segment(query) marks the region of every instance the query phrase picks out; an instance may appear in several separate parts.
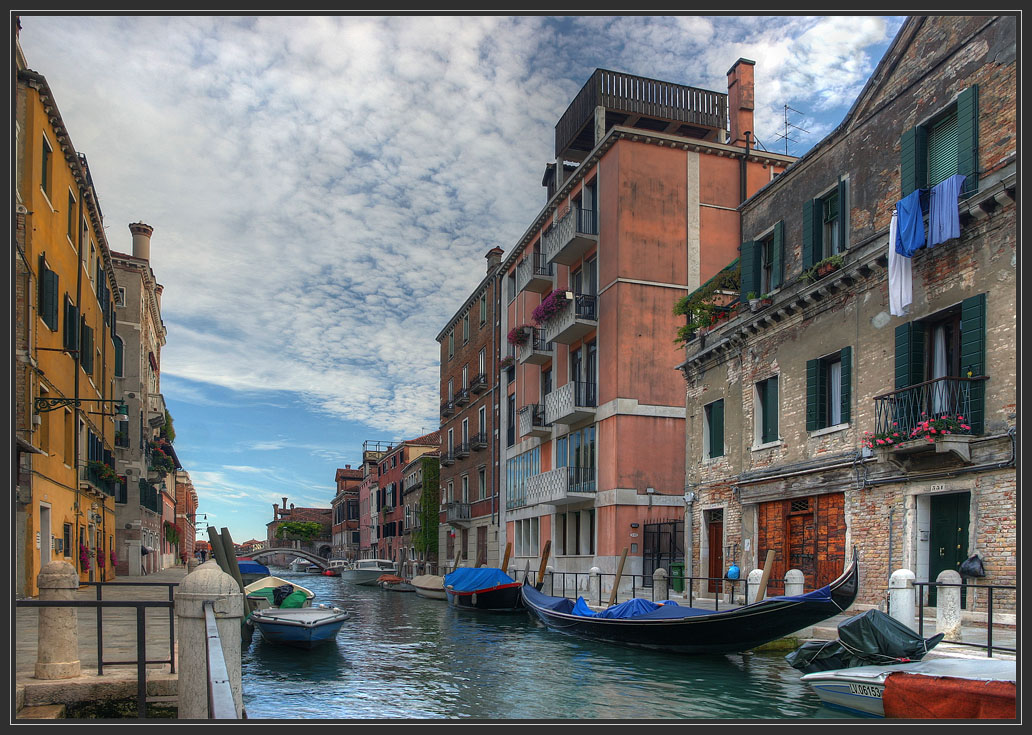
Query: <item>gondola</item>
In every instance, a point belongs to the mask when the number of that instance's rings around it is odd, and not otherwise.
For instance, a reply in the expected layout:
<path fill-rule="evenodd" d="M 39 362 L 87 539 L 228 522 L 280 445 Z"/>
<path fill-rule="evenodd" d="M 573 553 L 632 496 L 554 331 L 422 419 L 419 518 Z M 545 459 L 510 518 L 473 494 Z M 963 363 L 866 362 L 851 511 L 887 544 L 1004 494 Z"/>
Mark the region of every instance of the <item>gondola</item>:
<path fill-rule="evenodd" d="M 444 577 L 444 590 L 450 605 L 457 608 L 496 612 L 515 612 L 523 609 L 520 583 L 515 580 L 499 568 L 480 567 L 482 568 L 459 568 Z"/>
<path fill-rule="evenodd" d="M 858 555 L 854 549 L 852 563 L 839 578 L 822 588 L 802 595 L 773 597 L 732 609 L 716 611 L 680 606 L 675 603 L 659 604 L 637 598 L 596 614 L 580 599 L 575 603 L 567 598 L 544 595 L 524 580 L 520 592 L 525 607 L 550 630 L 601 641 L 635 647 L 689 654 L 710 654 L 742 652 L 780 638 L 843 612 L 851 606 L 858 592 Z"/>

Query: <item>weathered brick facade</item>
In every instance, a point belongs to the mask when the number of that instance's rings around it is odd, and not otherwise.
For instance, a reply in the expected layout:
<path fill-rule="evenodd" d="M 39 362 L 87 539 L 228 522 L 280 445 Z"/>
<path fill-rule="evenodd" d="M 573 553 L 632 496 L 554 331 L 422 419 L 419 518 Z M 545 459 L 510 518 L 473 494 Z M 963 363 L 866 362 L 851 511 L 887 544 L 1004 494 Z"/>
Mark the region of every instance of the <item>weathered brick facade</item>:
<path fill-rule="evenodd" d="M 792 524 L 772 523 L 762 510 L 765 503 L 843 493 L 842 514 L 813 529 L 844 548 L 843 563 L 856 546 L 862 563 L 861 604 L 883 604 L 891 571 L 910 568 L 920 581 L 934 581 L 936 565 L 949 555 L 940 527 L 947 504 L 959 515 L 955 554 L 980 553 L 988 573 L 982 584 L 1015 584 L 1016 532 L 1014 437 L 1016 418 L 1016 114 L 1015 19 L 1011 17 L 929 16 L 909 18 L 843 123 L 796 164 L 742 206 L 743 239 L 749 245 L 781 226 L 784 233 L 784 279 L 772 293 L 773 304 L 752 311 L 746 302 L 727 323 L 689 342 L 684 367 L 687 383 L 687 487 L 696 493 L 690 529 L 696 575 L 709 571 L 704 509 L 724 506 L 726 519 L 741 514 L 741 528 L 724 521 L 724 548 L 739 546 L 743 573 L 761 564 L 769 547 L 782 557 L 797 540 Z M 976 192 L 959 199 L 961 236 L 916 252 L 912 259 L 913 302 L 903 316 L 889 314 L 888 227 L 896 202 L 905 195 L 901 177 L 904 135 L 910 130 L 956 114 L 959 97 L 971 95 L 976 84 Z M 984 343 L 984 355 L 931 384 L 969 391 L 985 385 L 984 399 L 956 405 L 984 406 L 984 421 L 951 452 L 943 442 L 862 452 L 865 431 L 876 431 L 880 406 L 899 412 L 902 400 L 918 400 L 932 358 L 931 337 L 919 344 L 925 363 L 901 351 L 900 335 L 911 325 L 938 325 L 953 319 L 960 325 L 958 343 Z M 807 248 L 808 202 L 828 200 L 830 192 L 846 193 L 838 223 L 844 236 L 843 263 L 833 274 L 808 279 L 803 275 L 817 259 Z M 841 359 L 842 415 L 837 425 L 820 423 L 833 393 L 815 389 L 819 370 Z M 777 437 L 764 443 L 756 437 L 762 417 L 757 382 L 776 377 Z M 706 405 L 722 397 L 724 455 L 715 459 L 703 458 Z M 1013 610 L 1014 594 L 1002 592 L 993 598 L 995 610 Z M 984 610 L 984 591 L 967 597 L 967 609 Z M 900 365 L 922 373 L 900 385 Z M 814 582 L 830 582 L 830 569 Z"/>

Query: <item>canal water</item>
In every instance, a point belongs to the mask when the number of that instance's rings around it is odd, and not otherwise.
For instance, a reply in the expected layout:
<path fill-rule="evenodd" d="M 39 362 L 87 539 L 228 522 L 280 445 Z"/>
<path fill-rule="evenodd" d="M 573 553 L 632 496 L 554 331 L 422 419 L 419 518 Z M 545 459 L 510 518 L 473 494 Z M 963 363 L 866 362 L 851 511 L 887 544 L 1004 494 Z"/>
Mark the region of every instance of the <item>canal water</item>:
<path fill-rule="evenodd" d="M 848 715 L 824 707 L 779 653 L 691 656 L 644 651 L 582 640 L 548 630 L 524 614 L 489 614 L 453 609 L 444 601 L 346 583 L 338 578 L 273 569 L 271 573 L 310 588 L 316 595 L 315 602 L 336 605 L 352 613 L 335 641 L 306 651 L 266 642 L 257 631 L 242 654 L 244 705 L 249 719 L 470 719 L 513 720 L 777 719 L 781 720 L 848 719 Z"/>

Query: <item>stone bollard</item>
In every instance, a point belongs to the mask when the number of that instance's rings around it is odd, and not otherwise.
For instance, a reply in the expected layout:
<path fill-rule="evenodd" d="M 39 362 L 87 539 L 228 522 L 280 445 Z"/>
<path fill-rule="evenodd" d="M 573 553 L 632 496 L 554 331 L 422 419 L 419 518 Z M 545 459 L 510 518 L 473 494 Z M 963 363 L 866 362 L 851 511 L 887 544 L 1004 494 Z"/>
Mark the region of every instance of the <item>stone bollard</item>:
<path fill-rule="evenodd" d="M 961 587 L 939 587 L 936 592 L 937 599 L 936 606 L 936 632 L 945 634 L 944 641 L 961 641 Z M 960 584 L 962 580 L 960 574 L 954 570 L 944 570 L 936 577 L 936 582 L 942 584 Z"/>
<path fill-rule="evenodd" d="M 915 622 L 916 596 L 916 589 L 913 584 L 916 575 L 909 569 L 899 569 L 892 573 L 889 582 L 889 616 L 913 630 L 917 629 Z"/>
<path fill-rule="evenodd" d="M 588 595 L 586 601 L 590 604 L 597 604 L 600 595 L 601 571 L 598 567 L 593 567 L 589 569 L 588 588 Z"/>
<path fill-rule="evenodd" d="M 754 569 L 748 573 L 747 582 L 747 586 L 744 592 L 746 599 L 746 604 L 752 603 L 756 600 L 759 590 L 763 575 L 762 569 Z M 766 597 L 766 591 L 762 597 Z"/>
<path fill-rule="evenodd" d="M 188 574 L 193 572 L 201 564 L 197 558 L 190 558 L 187 562 L 187 570 Z"/>
<path fill-rule="evenodd" d="M 657 568 L 653 573 L 653 602 L 668 600 L 668 582 L 667 571 L 662 568 Z"/>
<path fill-rule="evenodd" d="M 544 574 L 542 578 L 543 583 L 541 589 L 542 592 L 549 595 L 554 595 L 554 571 L 553 567 L 549 565 L 550 566 L 546 566 Z"/>
<path fill-rule="evenodd" d="M 37 659 L 34 678 L 48 680 L 73 678 L 80 676 L 80 664 L 78 652 L 78 620 L 76 607 L 40 607 L 38 615 L 38 638 Z M 78 574 L 71 563 L 61 560 L 50 562 L 42 569 L 37 578 L 40 600 L 73 600 L 75 591 L 79 588 Z"/>
<path fill-rule="evenodd" d="M 804 589 L 805 577 L 801 570 L 795 569 L 789 569 L 785 574 L 785 596 L 798 596 L 804 594 Z"/>
<path fill-rule="evenodd" d="M 179 662 L 178 697 L 178 719 L 208 720 L 208 680 L 207 657 L 208 640 L 203 605 L 207 601 L 213 601 L 219 637 L 229 677 L 237 718 L 241 718 L 242 708 L 241 658 L 241 627 L 244 607 L 242 594 L 234 578 L 220 569 L 216 561 L 210 559 L 184 578 L 174 596 L 177 619 Z"/>

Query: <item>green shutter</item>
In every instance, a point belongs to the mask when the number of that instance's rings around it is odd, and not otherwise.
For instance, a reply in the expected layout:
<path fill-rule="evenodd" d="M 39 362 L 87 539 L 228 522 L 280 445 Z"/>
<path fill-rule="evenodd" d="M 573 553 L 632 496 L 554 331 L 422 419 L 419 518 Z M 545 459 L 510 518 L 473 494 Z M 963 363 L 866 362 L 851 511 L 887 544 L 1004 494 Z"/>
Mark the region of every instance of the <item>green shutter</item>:
<path fill-rule="evenodd" d="M 773 239 L 772 270 L 771 277 L 771 290 L 779 287 L 782 283 L 784 262 L 784 220 L 776 222 L 774 230 Z"/>
<path fill-rule="evenodd" d="M 982 293 L 966 299 L 962 302 L 960 362 L 962 377 L 978 377 L 986 374 L 985 344 L 986 340 L 986 294 Z M 984 433 L 984 410 L 985 381 L 972 381 L 970 385 L 970 403 L 969 414 L 965 418 L 975 434 Z"/>
<path fill-rule="evenodd" d="M 849 423 L 851 414 L 850 410 L 851 404 L 851 364 L 852 360 L 851 351 L 851 347 L 846 346 L 840 351 L 841 365 L 841 404 L 840 408 L 841 416 L 841 423 Z"/>
<path fill-rule="evenodd" d="M 839 235 L 841 248 L 840 249 L 843 253 L 847 248 L 850 240 L 849 235 L 849 213 L 850 209 L 848 197 L 848 187 L 846 179 L 840 179 L 838 183 L 839 215 Z"/>
<path fill-rule="evenodd" d="M 822 208 L 820 200 L 809 200 L 804 202 L 803 211 L 802 254 L 802 266 L 804 270 L 810 268 L 820 259 L 817 255 L 821 247 L 821 237 L 819 229 L 822 217 Z"/>
<path fill-rule="evenodd" d="M 114 354 L 114 373 L 115 377 L 123 377 L 123 354 L 124 344 L 121 338 L 115 337 L 113 334 Z"/>
<path fill-rule="evenodd" d="M 818 386 L 818 377 L 820 370 L 820 359 L 807 360 L 806 367 L 806 431 L 816 431 L 819 427 L 818 417 L 819 413 Z"/>
<path fill-rule="evenodd" d="M 57 331 L 59 322 L 58 319 L 58 310 L 59 302 L 58 298 L 59 286 L 59 275 L 55 272 L 47 269 L 44 274 L 44 286 L 45 290 L 43 306 L 44 314 L 44 321 L 52 331 Z"/>
<path fill-rule="evenodd" d="M 709 456 L 712 458 L 724 455 L 724 401 L 721 399 L 711 404 L 710 415 L 710 449 Z"/>
<path fill-rule="evenodd" d="M 760 244 L 755 241 L 742 242 L 741 248 L 740 273 L 740 300 L 743 304 L 748 302 L 748 295 L 751 291 L 760 296 L 760 267 L 761 263 L 760 250 Z"/>
<path fill-rule="evenodd" d="M 899 390 L 924 381 L 924 325 L 920 322 L 910 322 L 897 327 L 895 333 L 895 389 Z"/>
<path fill-rule="evenodd" d="M 928 128 L 928 186 L 933 187 L 958 172 L 957 134 L 958 130 L 956 113 L 952 113 Z"/>
<path fill-rule="evenodd" d="M 964 90 L 958 97 L 957 104 L 957 172 L 966 176 L 962 192 L 965 196 L 978 190 L 978 116 L 979 112 L 978 95 L 978 84 Z"/>
<path fill-rule="evenodd" d="M 901 137 L 901 198 L 905 197 L 918 188 L 924 188 L 927 180 L 927 130 L 923 127 L 917 126 L 904 133 Z"/>
<path fill-rule="evenodd" d="M 64 337 L 64 349 L 71 351 L 79 350 L 79 321 L 78 310 L 66 295 L 64 313 L 65 320 Z"/>

